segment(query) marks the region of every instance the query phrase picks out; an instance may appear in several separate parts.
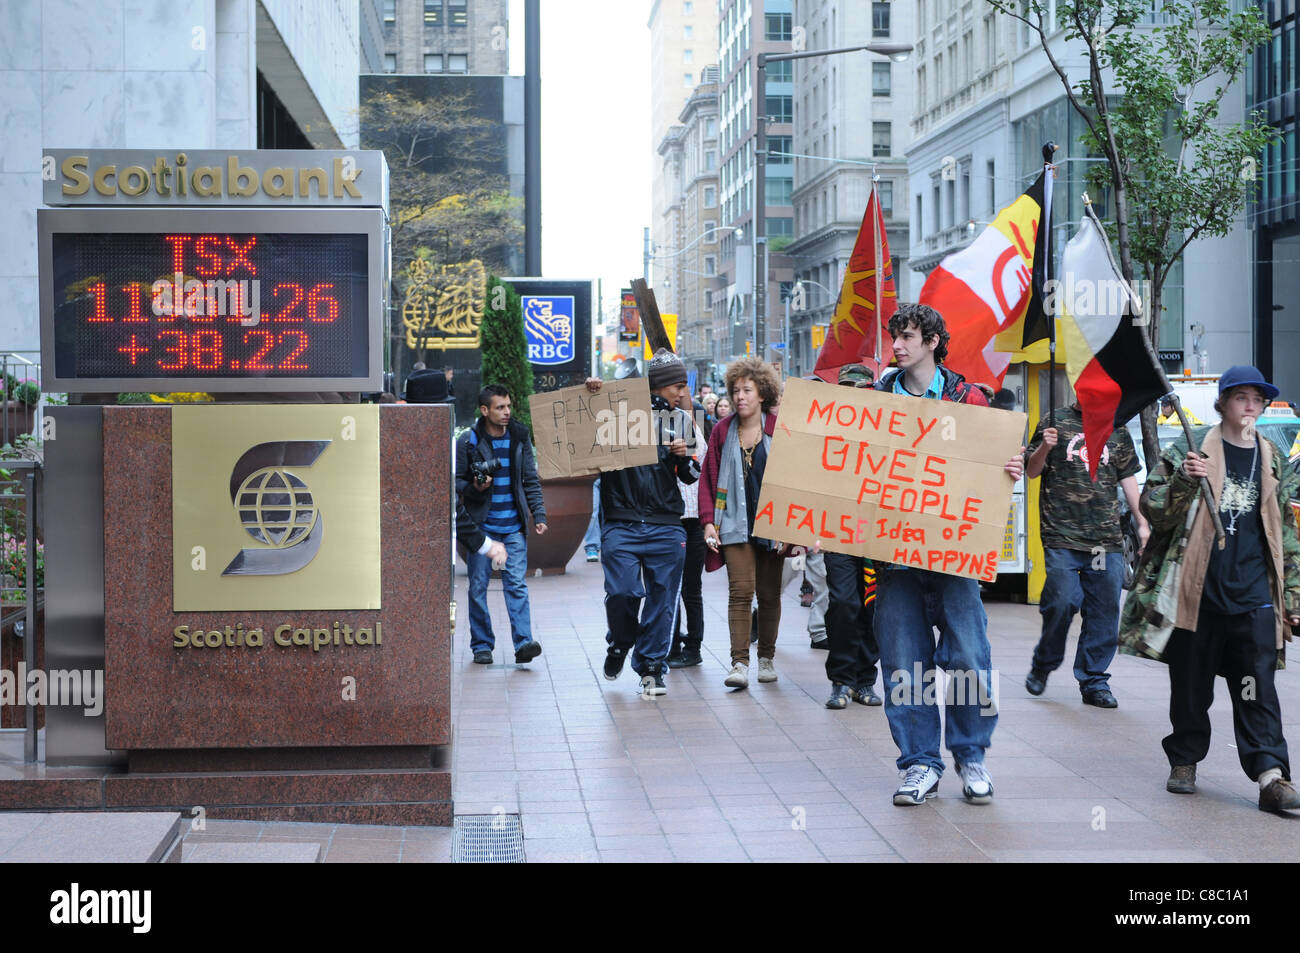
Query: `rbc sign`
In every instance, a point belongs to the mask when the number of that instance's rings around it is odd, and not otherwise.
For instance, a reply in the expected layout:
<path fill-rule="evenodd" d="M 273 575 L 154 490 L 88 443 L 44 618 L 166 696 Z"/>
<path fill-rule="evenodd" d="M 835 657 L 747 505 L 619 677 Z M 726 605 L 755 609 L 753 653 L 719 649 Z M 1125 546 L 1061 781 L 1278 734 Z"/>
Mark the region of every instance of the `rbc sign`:
<path fill-rule="evenodd" d="M 545 296 L 523 295 L 522 300 L 525 332 L 530 363 L 542 365 L 556 365 L 568 363 L 574 359 L 574 296 Z"/>

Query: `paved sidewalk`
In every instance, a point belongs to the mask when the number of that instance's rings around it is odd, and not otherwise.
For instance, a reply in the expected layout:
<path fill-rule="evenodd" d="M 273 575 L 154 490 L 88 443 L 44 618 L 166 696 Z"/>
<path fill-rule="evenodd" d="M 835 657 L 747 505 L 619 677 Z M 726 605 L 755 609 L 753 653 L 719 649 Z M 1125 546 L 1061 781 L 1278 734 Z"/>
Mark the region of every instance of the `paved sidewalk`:
<path fill-rule="evenodd" d="M 950 760 L 936 800 L 912 809 L 893 806 L 897 754 L 881 708 L 826 709 L 825 653 L 810 650 L 795 583 L 786 592 L 776 660 L 780 681 L 735 692 L 721 684 L 728 667 L 725 571 L 705 575 L 705 664 L 669 674 L 667 696 L 643 700 L 630 669 L 615 683 L 601 676 L 604 651 L 603 573 L 578 555 L 564 576 L 531 578 L 533 630 L 545 653 L 530 665 L 514 665 L 499 582 L 488 593 L 499 645 L 494 666 L 470 663 L 465 576 L 457 575 L 458 623 L 454 656 L 455 798 L 457 815 L 520 812 L 528 861 L 1198 861 L 1293 860 L 1300 852 L 1300 819 L 1263 814 L 1256 808 L 1257 788 L 1241 771 L 1233 744 L 1230 708 L 1221 688 L 1212 714 L 1214 739 L 1193 798 L 1164 792 L 1168 769 L 1159 741 L 1167 731 L 1168 680 L 1163 664 L 1120 656 L 1111 669 L 1118 711 L 1084 707 L 1069 670 L 1057 671 L 1041 699 L 1028 696 L 1022 685 L 1040 621 L 1036 606 L 989 602 L 993 662 L 1000 675 L 1000 719 L 987 762 L 996 787 L 993 805 L 965 804 Z M 1300 740 L 1300 677 L 1290 669 L 1277 675 L 1287 735 Z"/>

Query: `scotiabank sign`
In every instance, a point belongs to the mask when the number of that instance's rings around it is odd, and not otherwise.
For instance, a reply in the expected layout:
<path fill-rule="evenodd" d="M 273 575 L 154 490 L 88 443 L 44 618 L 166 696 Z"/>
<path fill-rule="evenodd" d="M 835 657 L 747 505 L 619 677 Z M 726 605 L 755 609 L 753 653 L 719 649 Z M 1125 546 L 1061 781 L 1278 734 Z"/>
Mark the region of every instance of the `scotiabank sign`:
<path fill-rule="evenodd" d="M 143 206 L 314 206 L 373 207 L 387 205 L 387 169 L 381 151 L 278 150 L 262 151 L 191 150 L 95 150 L 53 149 L 44 151 L 42 162 L 43 200 L 46 205 Z"/>

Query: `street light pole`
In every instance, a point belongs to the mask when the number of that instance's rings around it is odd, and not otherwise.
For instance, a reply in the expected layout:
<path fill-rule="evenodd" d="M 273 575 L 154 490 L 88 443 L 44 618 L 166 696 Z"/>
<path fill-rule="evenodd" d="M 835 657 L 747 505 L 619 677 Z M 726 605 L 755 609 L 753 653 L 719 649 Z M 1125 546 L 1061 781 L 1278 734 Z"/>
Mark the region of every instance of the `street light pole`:
<path fill-rule="evenodd" d="M 764 354 L 763 345 L 766 321 L 766 292 L 768 280 L 767 268 L 765 207 L 766 165 L 766 65 L 770 62 L 781 62 L 862 51 L 890 57 L 896 61 L 904 60 L 913 49 L 912 44 L 869 44 L 858 46 L 822 50 L 772 54 L 757 53 L 754 88 L 755 142 L 755 193 L 753 209 L 755 286 L 754 291 L 755 331 L 755 351 L 761 358 Z"/>

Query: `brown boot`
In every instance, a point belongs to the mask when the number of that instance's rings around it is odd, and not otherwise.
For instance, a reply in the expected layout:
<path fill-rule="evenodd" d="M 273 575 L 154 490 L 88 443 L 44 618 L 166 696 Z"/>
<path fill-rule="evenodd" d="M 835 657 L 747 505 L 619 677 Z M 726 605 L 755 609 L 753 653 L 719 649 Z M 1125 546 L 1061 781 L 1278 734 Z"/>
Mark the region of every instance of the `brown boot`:
<path fill-rule="evenodd" d="M 1166 785 L 1166 790 L 1171 793 L 1186 794 L 1194 794 L 1196 790 L 1195 782 L 1196 778 L 1196 764 L 1176 765 L 1172 767 L 1170 775 Z M 1261 793 L 1261 806 L 1263 796 Z"/>
<path fill-rule="evenodd" d="M 1259 809 L 1272 812 L 1300 809 L 1300 792 L 1288 781 L 1279 777 L 1261 790 L 1259 798 Z"/>

